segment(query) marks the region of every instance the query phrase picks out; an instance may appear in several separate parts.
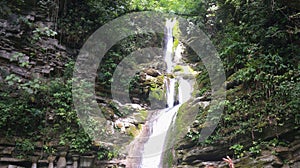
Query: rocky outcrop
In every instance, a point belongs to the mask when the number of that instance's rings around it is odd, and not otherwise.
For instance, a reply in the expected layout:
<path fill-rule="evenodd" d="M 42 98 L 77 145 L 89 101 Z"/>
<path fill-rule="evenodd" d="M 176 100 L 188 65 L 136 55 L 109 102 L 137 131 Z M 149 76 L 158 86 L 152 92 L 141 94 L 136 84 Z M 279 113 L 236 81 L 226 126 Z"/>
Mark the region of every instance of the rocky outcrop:
<path fill-rule="evenodd" d="M 0 19 L 0 32 L 1 36 L 0 41 L 0 75 L 2 80 L 9 74 L 16 74 L 21 77 L 27 79 L 38 77 L 48 77 L 57 74 L 62 74 L 66 63 L 70 57 L 65 47 L 59 44 L 58 40 L 54 38 L 57 33 L 53 28 L 54 27 L 53 22 L 41 21 L 42 17 L 34 12 L 25 12 L 19 15 L 12 14 L 7 17 L 15 18 L 12 20 Z"/>
<path fill-rule="evenodd" d="M 130 96 L 131 102 L 134 103 L 138 104 L 142 104 L 142 106 L 151 108 L 152 109 L 161 109 L 165 108 L 165 95 L 163 87 L 164 81 L 164 76 L 159 70 L 152 68 L 144 68 L 142 71 L 137 74 L 138 78 L 138 80 L 133 82 L 133 89 L 131 89 Z"/>
<path fill-rule="evenodd" d="M 34 9 L 27 11 L 14 12 L 7 15 L 7 18 L 0 18 L 0 82 L 3 82 L 7 77 L 13 74 L 19 77 L 22 81 L 29 80 L 36 78 L 50 79 L 50 77 L 61 77 L 64 73 L 67 64 L 74 55 L 73 50 L 67 48 L 58 41 L 55 22 L 48 18 L 48 15 L 44 15 Z M 31 154 L 26 154 L 22 157 L 16 147 L 16 138 L 9 140 L 0 138 L 0 168 L 13 167 L 46 167 L 51 168 L 55 167 L 59 168 L 70 167 L 92 167 L 96 165 L 96 167 L 125 167 L 121 161 L 100 161 L 96 159 L 99 144 L 94 145 L 95 150 L 91 150 L 86 154 L 80 154 L 68 149 L 59 149 L 58 140 L 53 139 L 50 143 L 53 150 L 51 154 L 47 153 L 43 147 L 44 142 L 37 142 Z M 134 137 L 140 132 L 140 125 L 144 123 L 147 116 L 147 110 L 136 104 L 120 104 L 116 102 L 111 103 L 111 99 L 98 96 L 97 100 L 105 116 L 108 120 L 108 127 L 114 132 L 119 132 Z M 157 78 L 161 73 L 153 68 L 146 69 L 141 73 L 145 74 L 145 78 L 137 82 L 142 89 L 132 93 L 134 102 L 143 104 L 149 95 L 151 82 Z M 52 121 L 55 116 L 50 115 L 48 119 Z M 103 146 L 112 144 L 102 144 Z"/>
<path fill-rule="evenodd" d="M 236 168 L 248 168 L 276 167 L 293 168 L 299 167 L 300 163 L 300 135 L 299 137 L 300 130 L 296 131 L 289 126 L 284 127 L 286 128 L 282 128 L 275 133 L 274 130 L 276 129 L 268 129 L 267 127 L 265 131 L 269 133 L 264 135 L 266 136 L 261 136 L 262 140 L 266 140 L 274 138 L 280 138 L 285 140 L 289 143 L 284 146 L 279 145 L 271 147 L 267 145 L 265 146 L 260 146 L 260 154 L 254 156 L 251 152 L 246 152 L 244 157 L 234 160 Z M 205 165 L 212 164 L 216 165 L 219 167 L 228 167 L 223 161 L 222 163 L 222 158 L 228 156 L 234 156 L 233 151 L 228 149 L 231 145 L 230 141 L 219 141 L 211 145 L 197 145 L 186 140 L 182 140 L 179 144 L 178 142 L 176 149 L 173 151 L 175 160 L 173 164 L 178 165 L 175 167 L 205 167 Z M 248 141 L 246 137 L 243 141 L 245 145 L 250 146 L 251 140 L 250 138 Z"/>
<path fill-rule="evenodd" d="M 8 5 L 1 3 L 0 9 L 4 6 L 7 13 L 2 15 L 6 11 L 1 11 L 0 24 L 0 82 L 2 82 L 9 76 L 13 74 L 19 77 L 22 82 L 26 80 L 32 80 L 36 78 L 42 78 L 46 81 L 50 77 L 60 77 L 64 74 L 67 64 L 73 56 L 70 49 L 61 44 L 57 38 L 58 34 L 56 30 L 56 25 L 46 12 L 40 11 L 41 9 L 35 6 L 36 1 L 26 1 L 22 10 L 13 8 Z M 49 168 L 60 167 L 92 167 L 97 155 L 97 150 L 92 150 L 87 154 L 78 155 L 78 153 L 60 146 L 57 139 L 53 139 L 48 144 L 53 150 L 49 153 L 44 147 L 45 143 L 41 141 L 39 142 L 32 142 L 29 147 L 31 151 L 27 153 L 22 153 L 18 146 L 19 137 L 3 136 L 0 139 L 0 168 L 15 167 L 30 167 L 34 168 L 39 167 Z M 53 116 L 50 117 L 53 121 Z"/>

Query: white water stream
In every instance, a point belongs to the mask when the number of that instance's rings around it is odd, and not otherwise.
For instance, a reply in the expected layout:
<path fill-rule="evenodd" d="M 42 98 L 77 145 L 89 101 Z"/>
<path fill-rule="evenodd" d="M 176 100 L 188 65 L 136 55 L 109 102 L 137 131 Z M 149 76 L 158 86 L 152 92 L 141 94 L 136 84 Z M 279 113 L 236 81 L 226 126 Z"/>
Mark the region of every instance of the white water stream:
<path fill-rule="evenodd" d="M 192 91 L 192 87 L 190 82 L 179 75 L 175 78 L 165 77 L 165 83 L 167 103 L 166 108 L 160 111 L 156 115 L 152 117 L 149 128 L 151 133 L 147 142 L 145 142 L 141 158 L 140 168 L 158 168 L 162 167 L 161 164 L 162 156 L 164 149 L 165 142 L 168 131 L 170 125 L 175 123 L 176 115 L 180 105 L 188 100 Z M 166 73 L 171 74 L 173 70 L 175 63 L 179 63 L 181 58 L 181 52 L 175 52 L 175 58 L 173 58 L 173 39 L 172 30 L 175 24 L 176 20 L 168 20 L 166 23 L 166 28 L 165 41 L 166 45 L 164 53 L 166 65 L 167 65 Z M 175 86 L 178 81 L 178 93 L 176 96 L 176 90 Z M 187 72 L 183 72 L 184 74 Z"/>

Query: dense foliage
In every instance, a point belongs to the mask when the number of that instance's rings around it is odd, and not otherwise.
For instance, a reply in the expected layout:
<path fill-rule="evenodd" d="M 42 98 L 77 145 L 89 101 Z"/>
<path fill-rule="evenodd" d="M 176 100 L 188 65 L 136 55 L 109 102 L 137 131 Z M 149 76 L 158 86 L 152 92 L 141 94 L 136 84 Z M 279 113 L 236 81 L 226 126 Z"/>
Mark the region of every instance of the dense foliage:
<path fill-rule="evenodd" d="M 220 124 L 214 135 L 209 138 L 206 142 L 213 143 L 226 137 L 235 142 L 240 142 L 237 138 L 246 139 L 247 136 L 254 142 L 252 148 L 245 144 L 250 151 L 259 146 L 258 141 L 262 143 L 266 128 L 289 127 L 292 129 L 298 129 L 299 121 L 299 57 L 300 53 L 299 42 L 299 27 L 300 23 L 296 16 L 299 15 L 299 8 L 294 8 L 284 1 L 243 1 L 236 0 L 232 1 L 218 1 L 211 4 L 217 8 L 213 11 L 207 11 L 211 15 L 207 15 L 213 29 L 212 38 L 219 52 L 225 68 L 227 77 L 227 99 L 225 102 L 225 111 Z M 205 73 L 199 77 L 201 88 L 200 94 L 209 89 L 209 83 L 205 77 Z M 245 150 L 243 144 L 234 144 L 230 149 L 234 150 L 238 156 Z M 196 141 L 199 137 L 198 132 L 192 132 L 187 136 Z M 202 121 L 207 113 L 200 113 L 198 120 Z M 286 137 L 281 140 L 291 140 Z"/>
<path fill-rule="evenodd" d="M 28 28 L 27 37 L 28 43 L 33 45 L 43 37 L 59 39 L 60 43 L 67 45 L 72 57 L 65 71 L 65 77 L 61 74 L 55 74 L 61 79 L 54 79 L 50 77 L 46 80 L 37 80 L 29 81 L 12 74 L 8 74 L 0 89 L 0 136 L 7 137 L 16 136 L 20 138 L 17 142 L 17 147 L 21 155 L 25 156 L 34 152 L 35 146 L 34 141 L 43 141 L 43 149 L 50 154 L 56 152 L 49 143 L 54 139 L 59 139 L 59 145 L 69 147 L 76 152 L 84 153 L 91 149 L 92 141 L 80 126 L 77 116 L 72 104 L 71 79 L 73 61 L 78 51 L 90 34 L 102 25 L 113 19 L 130 12 L 150 10 L 173 13 L 185 17 L 206 32 L 212 39 L 224 64 L 227 77 L 227 92 L 228 98 L 225 102 L 225 111 L 218 128 L 206 143 L 212 143 L 225 137 L 234 137 L 249 136 L 253 142 L 253 146 L 247 148 L 253 153 L 259 153 L 259 142 L 274 145 L 280 144 L 278 138 L 268 142 L 263 142 L 261 134 L 266 127 L 278 126 L 282 127 L 291 125 L 297 129 L 300 122 L 299 108 L 300 88 L 299 84 L 300 66 L 299 58 L 300 54 L 300 39 L 299 2 L 290 0 L 288 4 L 285 0 L 265 0 L 261 1 L 247 0 L 185 0 L 175 0 L 171 1 L 163 0 L 133 0 L 129 1 L 123 0 L 112 1 L 100 0 L 62 0 L 58 1 L 44 0 L 33 1 L 15 0 L 11 1 L 5 0 L 0 2 L 2 19 L 15 19 Z M 97 84 L 97 94 L 101 96 L 108 96 L 113 73 L 122 59 L 132 52 L 145 47 L 160 47 L 164 44 L 157 42 L 162 40 L 162 35 L 148 33 L 129 37 L 119 42 L 107 53 L 98 69 Z M 201 96 L 210 90 L 208 76 L 200 61 L 192 52 L 188 51 L 188 60 L 192 63 L 197 63 L 196 69 L 204 72 L 198 76 L 199 91 L 196 93 Z M 23 14 L 31 10 L 36 10 L 38 14 L 45 15 L 52 24 L 44 28 L 32 27 L 32 22 Z M 230 147 L 237 155 L 241 155 L 245 148 L 243 144 L 234 144 Z M 100 160 L 110 158 L 115 154 L 101 148 L 99 155 Z M 18 59 L 22 53 L 17 52 L 11 61 L 18 61 L 20 67 L 27 67 L 29 63 Z M 186 138 L 197 142 L 200 130 L 188 134 Z M 202 121 L 208 111 L 199 111 L 198 121 Z M 137 83 L 137 79 L 132 83 Z M 135 86 L 131 86 L 132 91 Z"/>

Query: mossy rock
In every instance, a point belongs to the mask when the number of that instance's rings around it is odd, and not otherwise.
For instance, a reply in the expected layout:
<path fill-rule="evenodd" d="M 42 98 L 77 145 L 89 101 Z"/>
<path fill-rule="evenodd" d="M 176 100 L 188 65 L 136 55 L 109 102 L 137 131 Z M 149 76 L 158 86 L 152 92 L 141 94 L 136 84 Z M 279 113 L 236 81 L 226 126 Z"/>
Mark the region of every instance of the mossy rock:
<path fill-rule="evenodd" d="M 184 70 L 182 66 L 180 65 L 176 65 L 174 68 L 173 72 L 184 72 Z"/>
<path fill-rule="evenodd" d="M 141 110 L 140 111 L 140 115 L 142 120 L 146 120 L 148 116 L 148 111 L 143 109 Z"/>
<path fill-rule="evenodd" d="M 106 119 L 110 119 L 114 118 L 114 114 L 115 114 L 113 109 L 110 108 L 105 106 L 100 105 L 99 107 L 101 111 L 101 112 L 104 116 Z"/>
<path fill-rule="evenodd" d="M 165 92 L 163 89 L 157 88 L 151 88 L 150 95 L 149 93 L 149 98 L 151 105 L 151 109 L 160 109 L 165 108 L 166 101 Z"/>
<path fill-rule="evenodd" d="M 140 132 L 139 130 L 140 129 L 133 125 L 130 125 L 128 129 L 126 130 L 128 135 L 133 136 L 131 137 L 135 137 L 138 136 Z"/>

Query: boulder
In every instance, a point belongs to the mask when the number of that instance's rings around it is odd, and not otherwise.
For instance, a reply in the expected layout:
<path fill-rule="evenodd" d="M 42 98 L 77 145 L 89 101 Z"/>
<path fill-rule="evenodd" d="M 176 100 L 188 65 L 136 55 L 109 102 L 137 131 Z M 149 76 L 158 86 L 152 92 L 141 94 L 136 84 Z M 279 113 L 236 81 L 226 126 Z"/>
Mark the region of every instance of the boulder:
<path fill-rule="evenodd" d="M 224 156 L 224 151 L 229 151 L 225 153 L 230 153 L 232 152 L 227 150 L 227 146 L 210 146 L 208 147 L 204 147 L 202 148 L 198 147 L 194 148 L 186 153 L 182 161 L 186 163 L 191 164 L 196 160 L 204 160 L 208 161 L 213 160 L 221 160 Z"/>
<path fill-rule="evenodd" d="M 158 70 L 151 68 L 145 70 L 144 71 L 146 74 L 151 76 L 154 77 L 160 76 L 161 74 Z"/>

